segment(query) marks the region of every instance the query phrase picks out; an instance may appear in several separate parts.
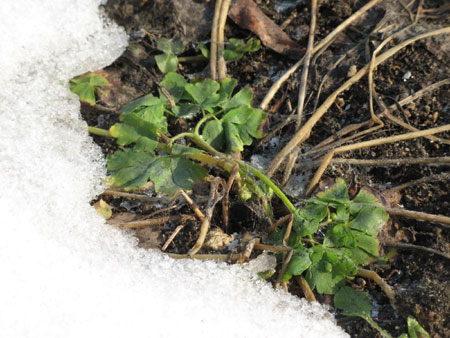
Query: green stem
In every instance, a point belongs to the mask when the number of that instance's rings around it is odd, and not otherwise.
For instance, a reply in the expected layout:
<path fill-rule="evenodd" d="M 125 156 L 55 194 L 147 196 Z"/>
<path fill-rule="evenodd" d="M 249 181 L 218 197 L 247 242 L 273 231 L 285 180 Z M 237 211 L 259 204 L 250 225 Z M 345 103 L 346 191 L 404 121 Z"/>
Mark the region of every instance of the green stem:
<path fill-rule="evenodd" d="M 182 154 L 182 156 L 192 159 L 218 167 L 228 172 L 232 171 L 234 166 L 234 162 L 230 160 L 217 158 L 204 153 L 184 153 L 186 154 Z"/>
<path fill-rule="evenodd" d="M 113 137 L 108 130 L 103 129 L 95 127 L 88 126 L 88 132 L 95 135 L 107 137 Z"/>
<path fill-rule="evenodd" d="M 235 161 L 245 170 L 258 178 L 270 188 L 274 191 L 274 192 L 282 201 L 286 206 L 290 212 L 294 213 L 296 209 L 284 193 L 268 177 L 258 170 L 242 161 L 227 159 L 225 155 L 215 149 L 207 143 L 198 135 L 194 133 L 181 133 L 167 140 L 172 144 L 176 140 L 182 137 L 186 137 L 192 140 L 196 145 L 214 155 L 218 156 L 220 158 L 215 158 L 205 154 L 186 154 L 186 156 L 200 161 L 206 163 L 220 167 L 229 172 L 233 169 L 234 163 Z M 88 127 L 89 132 L 96 135 L 108 137 L 113 137 L 108 130 L 106 130 L 94 127 Z M 160 144 L 162 148 L 166 149 L 168 146 L 164 144 Z"/>
<path fill-rule="evenodd" d="M 201 55 L 190 56 L 178 57 L 178 61 L 182 63 L 183 62 L 188 62 L 205 61 L 209 59 L 207 57 L 206 59 L 203 55 L 199 54 Z"/>
<path fill-rule="evenodd" d="M 207 114 L 209 115 L 206 115 L 197 123 L 195 127 L 194 132 L 196 135 L 200 135 L 199 133 L 201 125 L 213 117 L 211 114 Z"/>
<path fill-rule="evenodd" d="M 189 133 L 185 132 L 187 133 L 181 133 L 170 139 L 171 143 L 172 143 L 179 138 L 184 137 L 186 137 L 192 140 L 196 145 L 214 155 L 220 156 L 221 157 L 225 157 L 224 153 L 219 152 L 202 139 L 201 136 L 198 135 L 194 133 Z"/>
<path fill-rule="evenodd" d="M 249 172 L 258 178 L 270 188 L 274 191 L 274 192 L 282 201 L 291 213 L 294 213 L 296 210 L 295 206 L 293 205 L 287 197 L 275 183 L 264 174 L 262 172 L 251 166 L 242 161 L 236 160 L 242 168 Z"/>
<path fill-rule="evenodd" d="M 360 316 L 364 319 L 375 329 L 385 338 L 393 338 L 388 332 L 383 329 L 368 315 L 366 316 Z"/>

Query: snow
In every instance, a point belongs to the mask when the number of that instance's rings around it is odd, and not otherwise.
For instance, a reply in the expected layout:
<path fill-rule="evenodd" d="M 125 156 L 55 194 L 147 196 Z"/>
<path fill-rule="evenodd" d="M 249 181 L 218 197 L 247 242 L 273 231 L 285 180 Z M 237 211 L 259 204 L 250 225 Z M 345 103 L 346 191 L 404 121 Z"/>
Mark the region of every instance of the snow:
<path fill-rule="evenodd" d="M 78 99 L 68 89 L 68 80 L 76 75 L 107 66 L 122 53 L 127 43 L 127 38 L 123 30 L 102 17 L 97 0 L 1 0 L 0 5 L 0 231 L 0 337 L 7 337 L 195 337 L 346 337 L 323 306 L 297 299 L 281 291 L 273 290 L 271 286 L 240 266 L 188 260 L 176 261 L 160 254 L 137 248 L 135 237 L 104 224 L 102 218 L 89 206 L 89 201 L 103 189 L 100 183 L 105 174 L 104 161 L 101 152 L 87 134 L 86 123 L 80 119 Z"/>

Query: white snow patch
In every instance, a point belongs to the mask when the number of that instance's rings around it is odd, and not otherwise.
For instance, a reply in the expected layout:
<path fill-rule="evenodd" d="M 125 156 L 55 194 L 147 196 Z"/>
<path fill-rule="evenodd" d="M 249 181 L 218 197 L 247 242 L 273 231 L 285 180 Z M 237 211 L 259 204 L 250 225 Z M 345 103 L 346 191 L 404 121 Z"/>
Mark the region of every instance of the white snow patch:
<path fill-rule="evenodd" d="M 0 336 L 5 337 L 183 337 L 340 337 L 346 336 L 322 306 L 297 299 L 281 291 L 274 291 L 271 286 L 238 266 L 196 261 L 175 261 L 156 252 L 148 252 L 137 248 L 135 238 L 107 225 L 89 205 L 89 200 L 101 191 L 100 182 L 105 173 L 101 151 L 92 142 L 86 131 L 86 123 L 80 120 L 78 99 L 68 89 L 68 80 L 76 75 L 108 65 L 123 52 L 127 42 L 124 31 L 103 19 L 96 0 L 1 0 L 0 5 L 0 180 L 2 187 L 0 193 Z"/>

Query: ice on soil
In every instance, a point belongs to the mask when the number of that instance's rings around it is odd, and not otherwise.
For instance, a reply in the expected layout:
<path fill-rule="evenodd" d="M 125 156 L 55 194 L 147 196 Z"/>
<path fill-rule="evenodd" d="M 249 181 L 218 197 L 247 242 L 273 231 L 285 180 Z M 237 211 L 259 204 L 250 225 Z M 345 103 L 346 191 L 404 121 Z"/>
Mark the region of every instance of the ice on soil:
<path fill-rule="evenodd" d="M 211 337 L 345 337 L 328 312 L 318 304 L 309 304 L 280 291 L 274 291 L 271 286 L 238 266 L 196 261 L 175 261 L 156 252 L 148 252 L 137 248 L 135 238 L 107 225 L 88 203 L 101 189 L 100 182 L 105 173 L 101 151 L 92 142 L 86 131 L 86 123 L 80 120 L 78 99 L 68 89 L 68 80 L 73 76 L 108 65 L 121 54 L 128 41 L 123 30 L 102 18 L 97 0 L 2 0 L 0 4 L 0 183 L 0 266 L 1 270 L 0 307 L 0 336 L 7 337 Z"/>

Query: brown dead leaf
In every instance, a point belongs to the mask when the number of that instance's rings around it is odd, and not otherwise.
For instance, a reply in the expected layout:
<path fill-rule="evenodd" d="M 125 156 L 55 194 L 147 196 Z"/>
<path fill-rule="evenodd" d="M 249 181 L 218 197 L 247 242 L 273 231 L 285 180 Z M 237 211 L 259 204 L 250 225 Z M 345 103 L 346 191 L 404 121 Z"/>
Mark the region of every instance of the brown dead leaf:
<path fill-rule="evenodd" d="M 139 240 L 139 242 L 138 246 L 145 249 L 153 249 L 160 248 L 161 246 L 161 241 L 159 238 L 161 231 L 159 227 L 157 228 L 151 227 L 147 227 L 145 228 L 141 228 L 136 230 L 136 236 Z"/>
<path fill-rule="evenodd" d="M 117 225 L 134 221 L 135 219 L 136 221 L 136 214 L 124 212 L 123 213 L 119 213 L 112 216 L 106 223 L 112 225 Z"/>
<path fill-rule="evenodd" d="M 281 54 L 284 54 L 296 59 L 300 59 L 305 54 L 305 48 L 299 45 L 290 38 L 284 31 L 262 12 L 256 4 L 251 0 L 237 0 L 232 6 L 228 14 L 229 17 L 238 25 L 243 28 L 251 31 L 257 35 L 265 46 Z"/>

